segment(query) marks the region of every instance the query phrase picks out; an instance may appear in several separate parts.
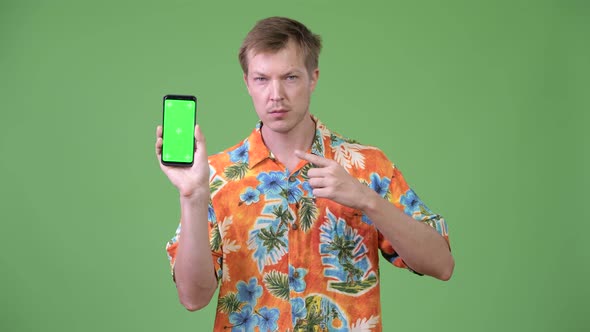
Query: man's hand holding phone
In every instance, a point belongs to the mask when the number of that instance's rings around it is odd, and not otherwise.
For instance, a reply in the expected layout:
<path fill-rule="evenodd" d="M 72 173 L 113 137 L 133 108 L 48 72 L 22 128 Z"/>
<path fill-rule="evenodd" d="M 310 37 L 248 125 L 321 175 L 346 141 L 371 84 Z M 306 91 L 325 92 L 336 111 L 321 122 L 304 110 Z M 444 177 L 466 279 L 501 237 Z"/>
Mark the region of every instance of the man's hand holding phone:
<path fill-rule="evenodd" d="M 166 95 L 163 99 L 163 125 L 157 127 L 156 138 L 156 154 L 160 163 L 160 167 L 180 193 L 183 198 L 191 197 L 197 193 L 209 194 L 208 180 L 209 176 L 209 169 L 205 144 L 205 139 L 196 122 L 196 104 L 197 100 L 194 96 L 172 95 Z"/>
<path fill-rule="evenodd" d="M 188 167 L 166 165 L 160 162 L 161 158 L 163 142 L 162 135 L 162 126 L 157 126 L 156 137 L 156 154 L 162 170 L 167 176 L 172 183 L 179 191 L 182 197 L 189 197 L 202 190 L 208 194 L 209 192 L 209 169 L 205 138 L 198 125 L 195 125 L 195 137 L 194 160 L 192 166 Z"/>

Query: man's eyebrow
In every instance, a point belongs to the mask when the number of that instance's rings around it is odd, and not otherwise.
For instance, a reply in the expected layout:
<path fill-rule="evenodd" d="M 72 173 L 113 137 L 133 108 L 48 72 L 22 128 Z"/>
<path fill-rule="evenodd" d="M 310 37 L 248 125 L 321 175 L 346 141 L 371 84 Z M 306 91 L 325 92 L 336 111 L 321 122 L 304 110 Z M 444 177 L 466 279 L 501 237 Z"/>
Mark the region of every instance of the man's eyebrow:
<path fill-rule="evenodd" d="M 304 71 L 297 69 L 292 69 L 285 73 L 285 77 L 286 75 L 295 74 L 300 74 Z"/>
<path fill-rule="evenodd" d="M 300 75 L 304 72 L 303 71 L 299 69 L 292 69 L 280 75 L 281 76 L 283 77 L 295 74 Z M 258 76 L 264 76 L 264 77 L 268 76 L 268 74 L 258 71 L 254 71 L 250 73 L 247 75 Z"/>

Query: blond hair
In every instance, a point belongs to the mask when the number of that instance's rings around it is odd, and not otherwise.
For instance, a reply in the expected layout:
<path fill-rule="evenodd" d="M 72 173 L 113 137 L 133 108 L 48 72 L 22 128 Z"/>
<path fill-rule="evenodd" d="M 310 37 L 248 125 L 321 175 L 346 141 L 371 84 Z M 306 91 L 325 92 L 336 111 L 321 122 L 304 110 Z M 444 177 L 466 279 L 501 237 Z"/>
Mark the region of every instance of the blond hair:
<path fill-rule="evenodd" d="M 239 61 L 244 73 L 248 74 L 248 56 L 251 52 L 254 55 L 263 52 L 276 52 L 285 48 L 290 41 L 294 41 L 299 48 L 303 53 L 305 64 L 309 74 L 318 68 L 319 58 L 319 54 L 321 50 L 321 37 L 313 33 L 303 24 L 295 20 L 284 17 L 271 17 L 258 21 L 246 36 L 239 51 Z"/>

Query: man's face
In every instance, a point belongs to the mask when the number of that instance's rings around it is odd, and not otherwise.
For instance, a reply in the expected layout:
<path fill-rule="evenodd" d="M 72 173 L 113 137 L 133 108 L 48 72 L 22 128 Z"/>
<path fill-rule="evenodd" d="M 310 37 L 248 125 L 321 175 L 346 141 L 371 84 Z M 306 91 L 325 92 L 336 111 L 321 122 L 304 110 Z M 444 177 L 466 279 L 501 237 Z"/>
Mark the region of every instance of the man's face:
<path fill-rule="evenodd" d="M 243 75 L 249 93 L 252 98 L 257 115 L 263 123 L 263 128 L 279 133 L 288 133 L 298 126 L 304 123 L 303 121 L 309 114 L 310 97 L 315 88 L 319 73 L 317 68 L 310 75 L 305 65 L 302 53 L 294 42 L 289 42 L 286 47 L 276 53 L 262 52 L 255 55 L 248 54 L 248 74 Z"/>

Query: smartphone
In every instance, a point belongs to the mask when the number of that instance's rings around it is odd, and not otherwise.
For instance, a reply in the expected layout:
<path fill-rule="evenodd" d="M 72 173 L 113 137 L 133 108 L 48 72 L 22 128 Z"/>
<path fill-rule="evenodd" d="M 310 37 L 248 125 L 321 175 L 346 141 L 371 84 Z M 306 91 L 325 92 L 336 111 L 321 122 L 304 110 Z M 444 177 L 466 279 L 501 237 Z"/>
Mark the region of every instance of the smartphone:
<path fill-rule="evenodd" d="M 162 144 L 161 162 L 166 165 L 179 166 L 192 166 L 194 157 L 194 146 L 195 142 L 194 135 L 194 129 L 196 122 L 196 114 L 197 100 L 195 96 L 181 95 L 167 95 L 163 97 L 163 107 Z"/>

